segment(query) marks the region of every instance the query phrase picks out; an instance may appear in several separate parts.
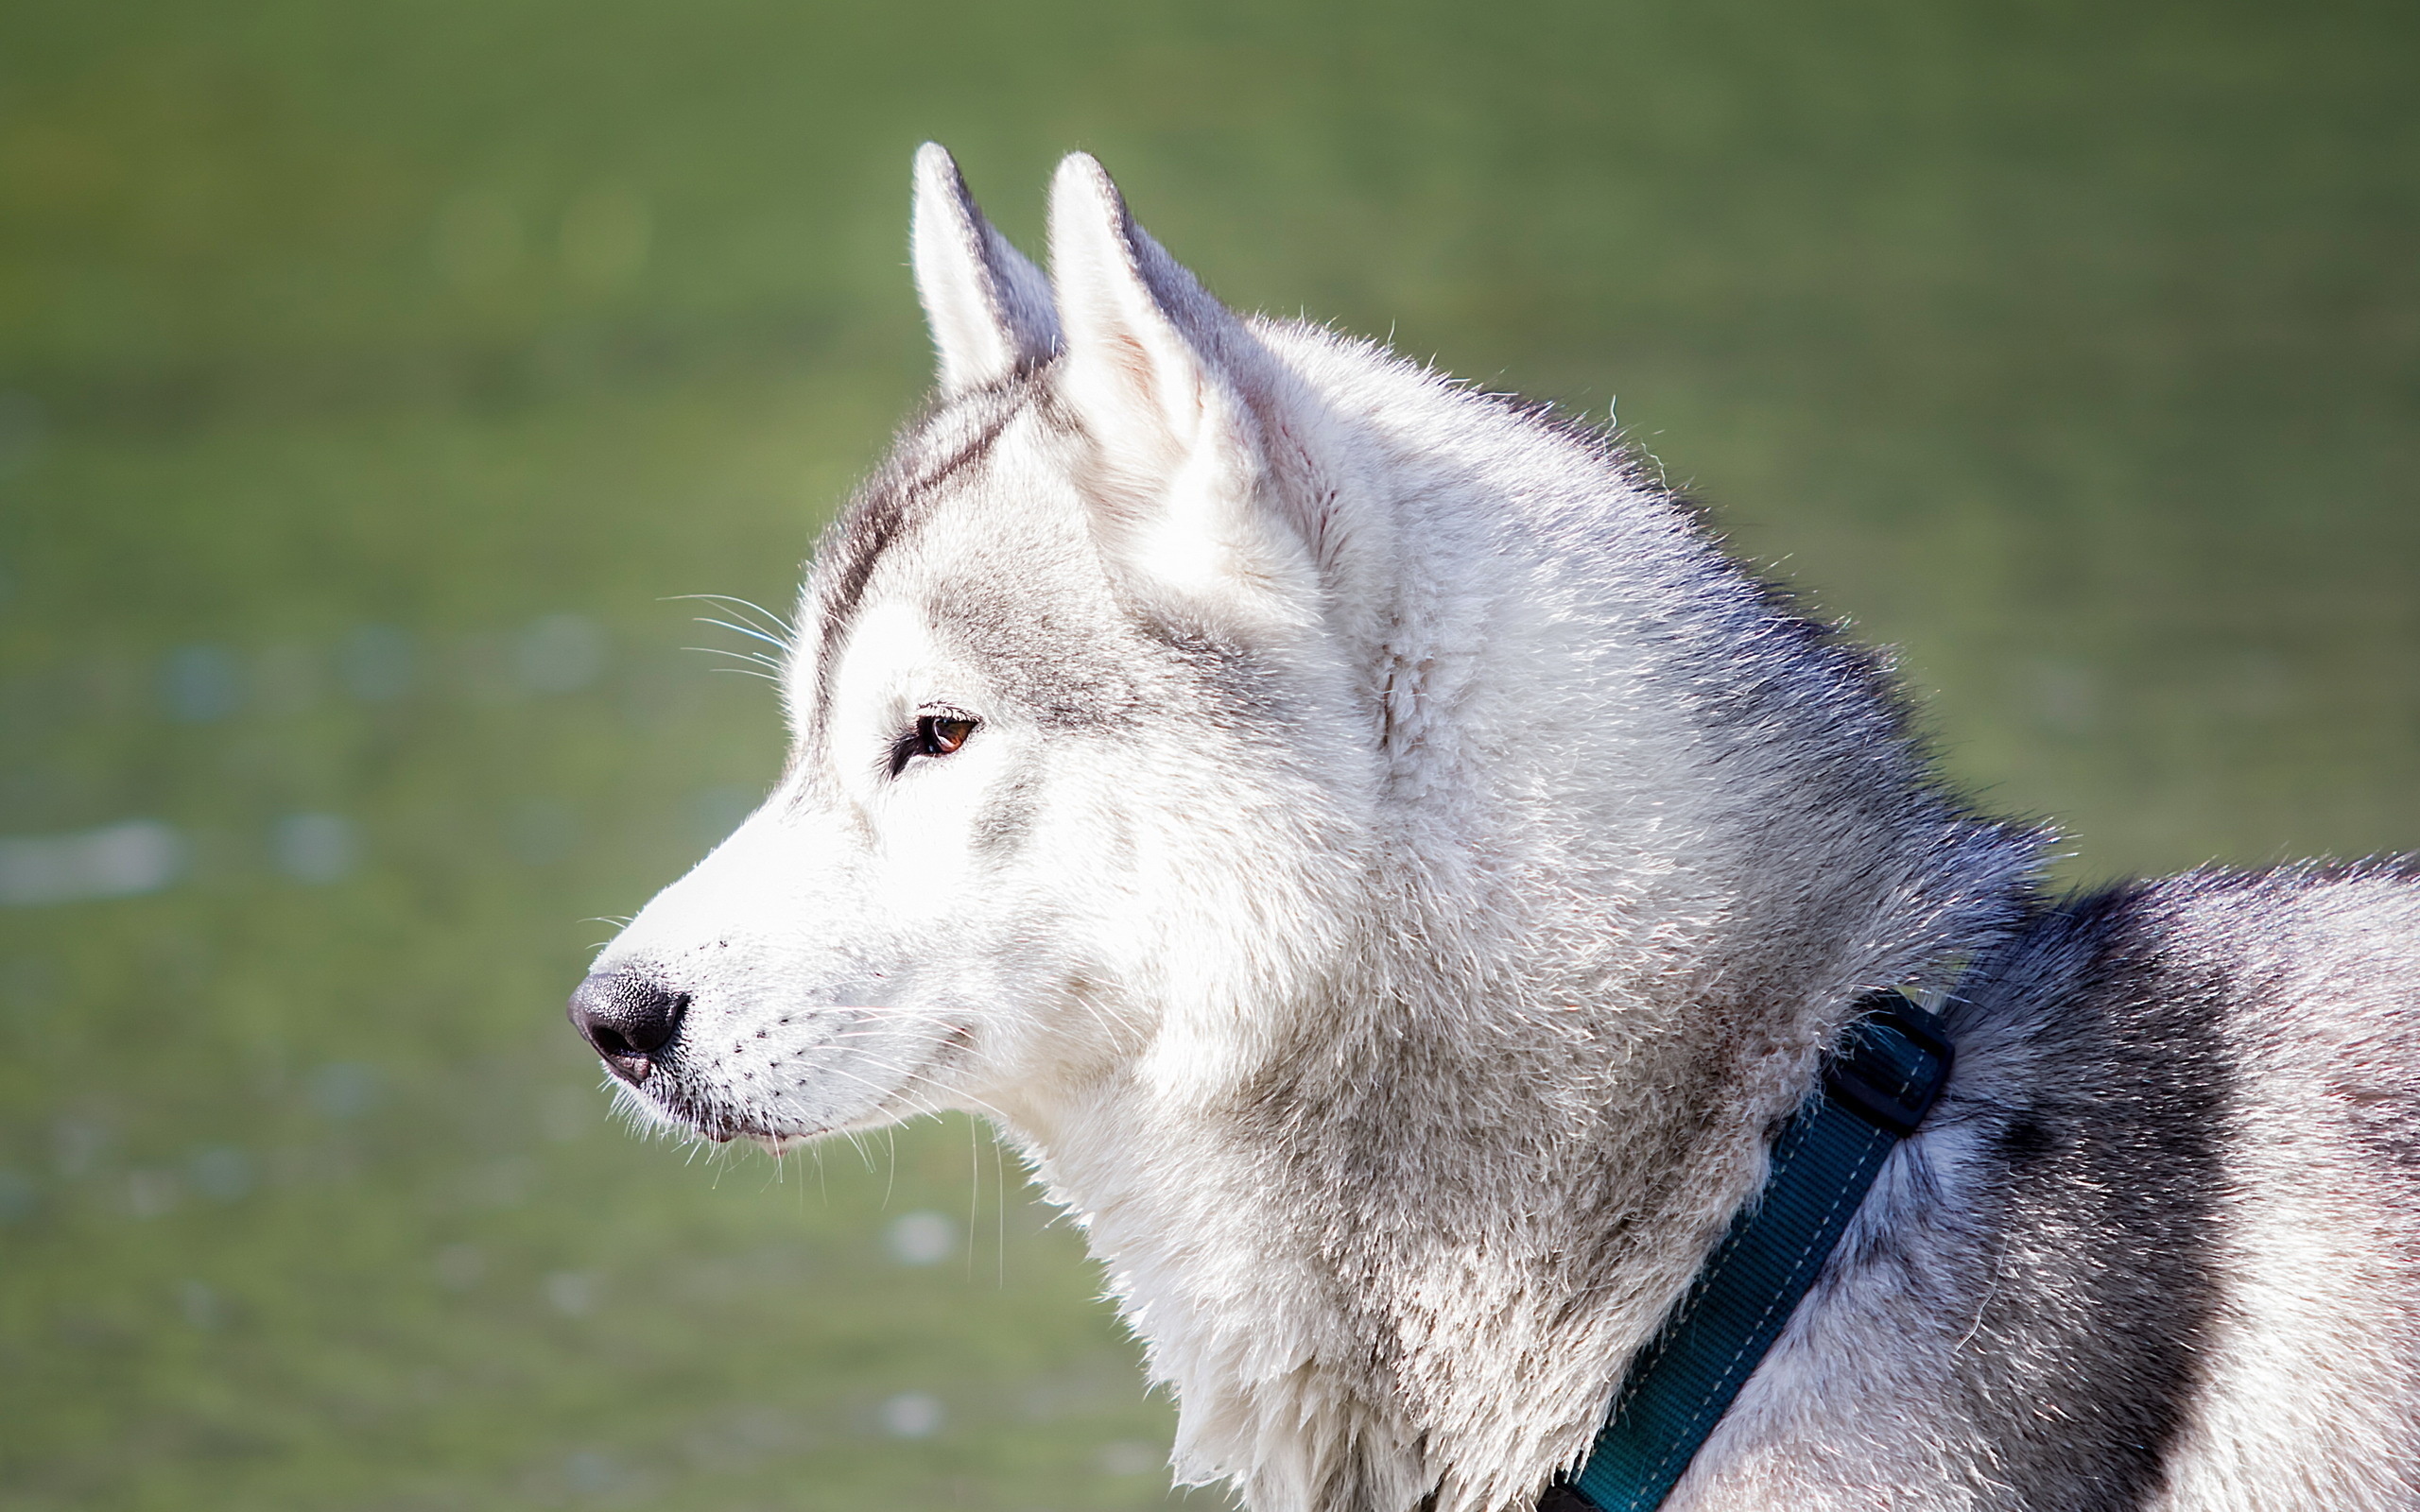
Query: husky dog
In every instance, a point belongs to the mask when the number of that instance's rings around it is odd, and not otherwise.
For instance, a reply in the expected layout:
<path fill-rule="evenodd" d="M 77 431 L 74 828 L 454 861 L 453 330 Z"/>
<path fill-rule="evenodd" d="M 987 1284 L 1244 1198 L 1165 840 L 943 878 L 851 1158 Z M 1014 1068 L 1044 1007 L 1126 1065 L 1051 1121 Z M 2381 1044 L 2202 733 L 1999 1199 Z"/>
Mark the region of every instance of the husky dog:
<path fill-rule="evenodd" d="M 1143 232 L 1097 163 L 1072 155 L 1052 183 L 1047 278 L 984 221 L 946 153 L 928 145 L 918 158 L 912 261 L 939 354 L 939 393 L 818 548 L 784 674 L 793 751 L 769 800 L 604 951 L 571 1010 L 638 1110 L 697 1135 L 777 1147 L 949 1108 L 989 1116 L 1080 1228 L 1182 1416 L 1174 1461 L 1186 1482 L 1230 1481 L 1253 1512 L 1513 1512 L 1584 1455 L 1624 1372 L 1765 1178 L 1772 1134 L 1806 1100 L 1856 1004 L 1877 988 L 1945 994 L 1958 1069 L 1923 1129 L 1897 1148 L 1816 1285 L 1666 1504 L 1676 1509 L 2375 1509 L 2420 1506 L 2420 881 L 2403 865 L 2199 873 L 2061 901 L 2041 890 L 2042 831 L 1978 816 L 1938 784 L 1883 667 L 1722 555 L 1699 518 L 1612 438 L 1315 326 L 1235 315 Z"/>

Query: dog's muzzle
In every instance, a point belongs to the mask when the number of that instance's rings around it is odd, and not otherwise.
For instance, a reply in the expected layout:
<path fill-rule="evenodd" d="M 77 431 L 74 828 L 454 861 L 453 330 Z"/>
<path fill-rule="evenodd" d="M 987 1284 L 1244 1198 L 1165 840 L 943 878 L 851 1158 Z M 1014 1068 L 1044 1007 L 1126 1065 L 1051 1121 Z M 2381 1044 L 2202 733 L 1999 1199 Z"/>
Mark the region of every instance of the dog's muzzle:
<path fill-rule="evenodd" d="M 616 1076 L 634 1087 L 644 1082 L 677 1035 L 690 998 L 641 975 L 626 972 L 590 974 L 571 995 L 566 1016 Z"/>

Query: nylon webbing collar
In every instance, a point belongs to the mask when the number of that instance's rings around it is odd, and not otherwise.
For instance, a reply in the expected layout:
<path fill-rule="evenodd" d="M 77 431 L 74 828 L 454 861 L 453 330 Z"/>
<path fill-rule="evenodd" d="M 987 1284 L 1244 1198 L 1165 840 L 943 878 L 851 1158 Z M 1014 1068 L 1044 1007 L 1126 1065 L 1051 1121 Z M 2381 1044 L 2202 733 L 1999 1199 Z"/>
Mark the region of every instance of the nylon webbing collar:
<path fill-rule="evenodd" d="M 1892 1149 L 1919 1125 L 1949 1075 L 1954 1053 L 1940 1020 L 1897 991 L 1869 997 L 1824 1073 L 1824 1095 L 1810 1101 L 1775 1142 L 1768 1185 L 1755 1204 L 1741 1213 L 1661 1334 L 1632 1364 L 1606 1424 L 1579 1472 L 1548 1488 L 1539 1512 L 1654 1512 L 1781 1332 L 1854 1215 Z"/>

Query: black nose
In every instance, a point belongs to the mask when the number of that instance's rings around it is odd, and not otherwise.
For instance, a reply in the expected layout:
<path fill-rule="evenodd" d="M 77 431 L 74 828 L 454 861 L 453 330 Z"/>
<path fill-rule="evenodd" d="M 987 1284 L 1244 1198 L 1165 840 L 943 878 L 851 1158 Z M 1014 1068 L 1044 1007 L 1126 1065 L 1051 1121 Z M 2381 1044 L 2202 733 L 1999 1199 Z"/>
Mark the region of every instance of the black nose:
<path fill-rule="evenodd" d="M 570 1021 L 617 1076 L 634 1086 L 647 1079 L 665 1047 L 674 1040 L 689 1000 L 686 994 L 677 993 L 643 976 L 631 973 L 600 973 L 588 976 L 570 997 L 567 1011 Z"/>

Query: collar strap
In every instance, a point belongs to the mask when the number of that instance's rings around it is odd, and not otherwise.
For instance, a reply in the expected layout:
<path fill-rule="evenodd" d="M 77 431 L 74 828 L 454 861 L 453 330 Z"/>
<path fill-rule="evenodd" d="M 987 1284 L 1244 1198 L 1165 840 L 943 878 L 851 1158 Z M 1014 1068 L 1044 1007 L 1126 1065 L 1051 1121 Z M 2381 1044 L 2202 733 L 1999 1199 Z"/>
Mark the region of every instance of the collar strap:
<path fill-rule="evenodd" d="M 1772 1151 L 1770 1179 L 1758 1198 L 1738 1215 L 1670 1321 L 1631 1365 L 1605 1425 L 1579 1470 L 1547 1488 L 1538 1512 L 1650 1512 L 1660 1506 L 1808 1291 L 1893 1148 L 1918 1126 L 1948 1078 L 1955 1053 L 1941 1020 L 1895 990 L 1865 998 L 1839 1050 L 1825 1060 L 1820 1097 L 1810 1100 L 1783 1130 Z"/>

